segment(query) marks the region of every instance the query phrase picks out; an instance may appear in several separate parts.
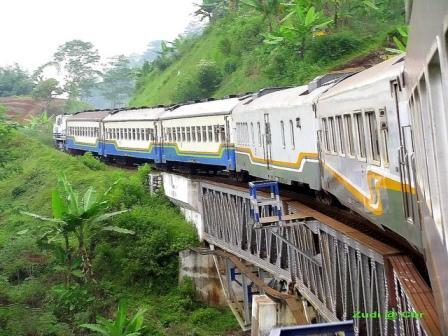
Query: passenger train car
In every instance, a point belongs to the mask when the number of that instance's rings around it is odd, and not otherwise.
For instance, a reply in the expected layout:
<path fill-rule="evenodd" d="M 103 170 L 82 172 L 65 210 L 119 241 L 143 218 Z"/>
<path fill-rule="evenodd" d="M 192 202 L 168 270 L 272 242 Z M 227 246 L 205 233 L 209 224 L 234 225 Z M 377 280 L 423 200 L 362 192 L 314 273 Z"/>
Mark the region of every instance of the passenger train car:
<path fill-rule="evenodd" d="M 112 111 L 102 120 L 102 126 L 104 133 L 102 140 L 104 143 L 104 150 L 103 155 L 110 158 L 125 157 L 129 157 L 149 160 L 153 162 L 161 162 L 161 153 L 159 145 L 161 128 L 159 120 L 160 115 L 167 110 L 163 107 L 156 107 L 154 108 L 141 108 Z"/>
<path fill-rule="evenodd" d="M 67 131 L 66 147 L 69 151 L 76 152 L 84 152 L 88 151 L 102 155 L 104 154 L 104 149 L 103 134 L 104 134 L 102 121 L 110 112 L 110 110 L 104 110 L 100 111 L 88 111 L 76 113 L 68 118 L 66 121 L 66 133 Z"/>
<path fill-rule="evenodd" d="M 314 100 L 327 89 L 327 85 L 310 92 L 307 85 L 269 92 L 262 91 L 247 98 L 234 109 L 232 117 L 236 140 L 236 160 L 237 172 L 246 172 L 251 176 L 278 181 L 287 184 L 299 183 L 305 184 L 314 190 L 320 190 L 321 186 L 318 153 L 317 133 L 315 113 L 313 109 Z"/>
<path fill-rule="evenodd" d="M 415 170 L 418 201 L 421 221 L 423 242 L 428 269 L 441 323 L 443 334 L 448 336 L 448 0 L 414 0 L 410 25 L 407 55 L 405 63 L 405 82 L 409 96 L 408 100 L 414 134 L 415 158 L 411 163 Z M 411 152 L 408 156 L 413 157 Z"/>
<path fill-rule="evenodd" d="M 401 148 L 409 148 L 413 144 L 409 133 L 410 127 L 405 91 L 402 79 L 404 55 L 386 61 L 350 77 L 329 89 L 319 97 L 317 104 L 317 115 L 320 125 L 320 160 L 322 167 L 322 187 L 346 206 L 354 210 L 381 227 L 387 227 L 406 239 L 414 246 L 421 250 L 420 228 L 415 206 L 415 188 L 412 171 L 403 161 Z"/>
<path fill-rule="evenodd" d="M 212 100 L 182 105 L 174 108 L 165 114 L 161 115 L 160 119 L 163 129 L 162 158 L 161 163 L 169 165 L 175 164 L 189 165 L 193 168 L 198 167 L 207 167 L 216 170 L 227 170 L 231 171 L 235 170 L 235 158 L 233 138 L 231 134 L 230 123 L 230 116 L 232 111 L 239 102 L 239 99 L 234 97 L 220 100 Z"/>
<path fill-rule="evenodd" d="M 277 180 L 282 183 L 304 185 L 315 191 L 317 195 L 330 195 L 379 226 L 386 227 L 400 235 L 421 252 L 421 245 L 418 218 L 415 213 L 416 198 L 412 170 L 405 162 L 406 153 L 403 148 L 411 146 L 409 127 L 402 74 L 404 58 L 398 57 L 356 74 L 346 74 L 313 81 L 310 85 L 284 89 L 266 89 L 254 94 L 217 100 L 210 100 L 164 107 L 96 111 L 77 113 L 67 119 L 68 136 L 65 148 L 72 151 L 91 151 L 108 158 L 133 158 L 144 159 L 163 166 L 192 170 L 199 168 L 216 171 L 223 170 L 238 174 L 244 173 L 253 177 Z"/>

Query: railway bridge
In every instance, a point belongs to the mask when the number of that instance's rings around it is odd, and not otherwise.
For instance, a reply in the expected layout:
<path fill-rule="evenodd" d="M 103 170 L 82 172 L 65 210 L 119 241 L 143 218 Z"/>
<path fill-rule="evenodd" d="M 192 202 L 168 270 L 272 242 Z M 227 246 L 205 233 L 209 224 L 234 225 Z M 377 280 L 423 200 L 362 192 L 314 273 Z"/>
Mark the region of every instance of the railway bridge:
<path fill-rule="evenodd" d="M 285 325 L 304 325 L 318 323 L 334 323 L 353 320 L 355 335 L 441 335 L 432 292 L 408 256 L 399 250 L 356 229 L 317 211 L 293 199 L 280 196 L 274 185 L 265 185 L 260 187 L 271 187 L 266 192 L 252 185 L 252 189 L 206 179 L 164 173 L 151 175 L 151 189 L 163 186 L 166 196 L 182 210 L 186 218 L 195 224 L 204 247 L 195 249 L 194 253 L 212 258 L 227 303 L 234 313 L 243 330 L 252 329 L 252 335 L 266 335 L 269 329 Z"/>

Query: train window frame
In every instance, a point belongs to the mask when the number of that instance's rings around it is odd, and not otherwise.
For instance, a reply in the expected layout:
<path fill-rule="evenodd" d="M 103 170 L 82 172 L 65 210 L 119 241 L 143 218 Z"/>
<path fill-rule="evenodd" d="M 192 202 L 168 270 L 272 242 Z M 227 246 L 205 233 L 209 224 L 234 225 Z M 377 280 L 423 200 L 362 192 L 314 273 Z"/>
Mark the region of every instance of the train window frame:
<path fill-rule="evenodd" d="M 289 120 L 290 135 L 291 147 L 294 151 L 295 147 L 295 140 L 294 125 L 293 120 Z"/>
<path fill-rule="evenodd" d="M 186 128 L 186 140 L 187 142 L 191 142 L 191 128 L 192 127 L 188 126 Z"/>
<path fill-rule="evenodd" d="M 214 138 L 214 142 L 217 143 L 219 143 L 219 125 L 213 125 Z"/>
<path fill-rule="evenodd" d="M 366 124 L 368 133 L 367 136 L 369 145 L 368 148 L 369 149 L 367 154 L 370 162 L 375 165 L 381 166 L 381 150 L 379 132 L 379 128 L 377 114 L 375 109 L 366 109 L 364 112 L 367 125 Z M 377 148 L 376 159 L 374 153 L 374 149 L 373 136 L 374 134 L 376 134 Z M 375 128 L 372 134 L 371 122 L 370 118 L 373 114 L 374 120 L 373 128 Z"/>
<path fill-rule="evenodd" d="M 253 123 L 252 121 L 250 125 L 251 127 L 251 143 L 254 147 L 255 146 L 255 142 L 254 127 Z"/>
<path fill-rule="evenodd" d="M 208 142 L 213 142 L 213 129 L 212 125 L 208 125 L 207 128 L 207 134 L 208 136 L 207 135 Z"/>
<path fill-rule="evenodd" d="M 202 128 L 202 136 L 203 142 L 207 142 L 207 126 L 203 125 Z"/>
<path fill-rule="evenodd" d="M 337 130 L 338 134 L 338 152 L 340 156 L 345 157 L 346 150 L 345 147 L 345 134 L 344 123 L 342 115 L 336 115 L 335 117 L 335 121 L 336 125 L 335 126 Z"/>
<path fill-rule="evenodd" d="M 225 125 L 219 125 L 220 130 L 221 140 L 220 138 L 221 143 L 225 143 L 226 141 L 226 132 Z"/>
<path fill-rule="evenodd" d="M 355 126 L 356 140 L 357 153 L 357 157 L 359 161 L 367 162 L 367 157 L 366 134 L 366 128 L 364 114 L 363 112 L 358 110 L 353 113 Z"/>
<path fill-rule="evenodd" d="M 346 153 L 347 157 L 354 158 L 356 157 L 356 150 L 354 132 L 353 122 L 353 118 L 352 114 L 348 113 L 347 114 L 343 114 L 343 120 L 345 125 L 346 143 Z"/>
<path fill-rule="evenodd" d="M 196 134 L 197 132 L 196 137 L 198 142 L 202 142 L 202 139 L 201 126 L 196 126 Z"/>
<path fill-rule="evenodd" d="M 337 154 L 337 142 L 335 129 L 334 120 L 334 116 L 331 116 L 329 117 L 328 118 L 329 131 L 331 142 L 331 147 L 330 145 L 331 153 L 333 154 Z"/>
<path fill-rule="evenodd" d="M 262 145 L 262 137 L 261 128 L 261 124 L 258 120 L 257 124 L 258 132 L 258 146 L 261 147 Z"/>
<path fill-rule="evenodd" d="M 324 148 L 326 153 L 330 153 L 329 142 L 329 138 L 328 129 L 327 118 L 321 118 L 322 123 L 323 135 Z"/>
<path fill-rule="evenodd" d="M 284 148 L 285 150 L 286 146 L 285 131 L 284 122 L 282 119 L 280 122 L 281 136 L 283 150 Z"/>

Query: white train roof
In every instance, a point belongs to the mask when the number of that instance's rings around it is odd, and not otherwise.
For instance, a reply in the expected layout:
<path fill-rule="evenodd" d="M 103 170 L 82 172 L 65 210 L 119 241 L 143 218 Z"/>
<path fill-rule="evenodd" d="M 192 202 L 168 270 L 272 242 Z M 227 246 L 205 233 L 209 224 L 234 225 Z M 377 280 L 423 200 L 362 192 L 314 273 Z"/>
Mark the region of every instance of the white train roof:
<path fill-rule="evenodd" d="M 104 119 L 112 110 L 93 110 L 91 111 L 84 111 L 80 112 L 70 115 L 67 119 L 67 121 L 100 121 Z"/>
<path fill-rule="evenodd" d="M 323 100 L 329 98 L 347 91 L 354 90 L 361 87 L 373 84 L 382 80 L 399 76 L 403 70 L 404 62 L 404 55 L 399 55 L 360 72 L 343 80 L 334 86 L 319 98 L 319 100 Z"/>
<path fill-rule="evenodd" d="M 240 101 L 238 98 L 226 98 L 228 99 L 214 100 L 208 101 L 179 106 L 171 111 L 169 111 L 160 116 L 162 120 L 204 116 L 217 115 L 230 114 L 233 109 Z"/>
<path fill-rule="evenodd" d="M 149 108 L 141 108 L 121 110 L 114 112 L 110 114 L 105 118 L 104 117 L 104 122 L 127 121 L 151 120 L 158 120 L 159 116 L 167 110 L 163 107 L 156 107 L 152 108 L 148 107 Z"/>
<path fill-rule="evenodd" d="M 328 85 L 321 86 L 310 93 L 308 93 L 308 85 L 304 85 L 298 87 L 283 89 L 257 97 L 256 94 L 247 98 L 233 110 L 235 114 L 259 110 L 273 110 L 309 104 L 313 103 L 316 97 L 324 91 L 328 89 Z"/>

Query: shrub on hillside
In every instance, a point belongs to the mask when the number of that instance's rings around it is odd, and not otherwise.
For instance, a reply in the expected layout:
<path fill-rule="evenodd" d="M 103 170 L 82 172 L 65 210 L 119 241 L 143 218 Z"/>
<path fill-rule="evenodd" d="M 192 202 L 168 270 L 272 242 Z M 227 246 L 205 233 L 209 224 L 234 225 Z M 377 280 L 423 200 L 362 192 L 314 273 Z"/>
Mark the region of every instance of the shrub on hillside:
<path fill-rule="evenodd" d="M 81 162 L 87 167 L 92 170 L 96 170 L 96 171 L 105 169 L 105 164 L 103 163 L 90 152 L 86 152 L 82 157 L 80 157 Z"/>
<path fill-rule="evenodd" d="M 340 33 L 320 37 L 316 38 L 310 48 L 309 57 L 311 60 L 323 62 L 328 61 L 336 60 L 345 55 L 352 53 L 363 45 L 361 39 L 355 36 L 351 33 Z"/>
<path fill-rule="evenodd" d="M 172 94 L 172 99 L 178 102 L 182 102 L 206 98 L 211 96 L 218 87 L 222 80 L 222 72 L 214 61 L 201 60 L 197 65 L 194 75 L 181 77 L 177 84 L 173 93 Z"/>

